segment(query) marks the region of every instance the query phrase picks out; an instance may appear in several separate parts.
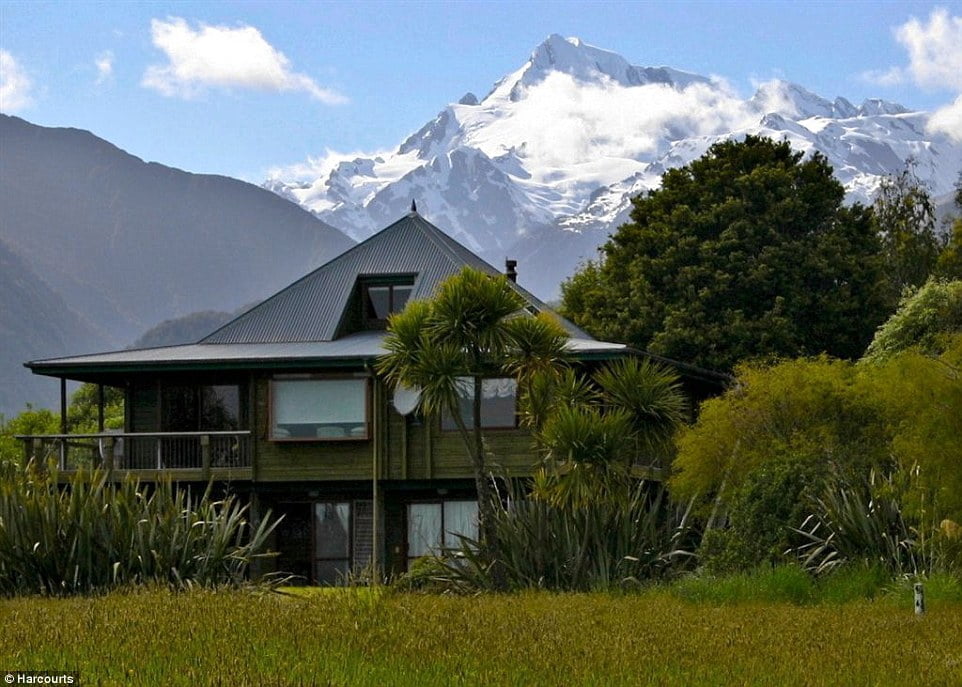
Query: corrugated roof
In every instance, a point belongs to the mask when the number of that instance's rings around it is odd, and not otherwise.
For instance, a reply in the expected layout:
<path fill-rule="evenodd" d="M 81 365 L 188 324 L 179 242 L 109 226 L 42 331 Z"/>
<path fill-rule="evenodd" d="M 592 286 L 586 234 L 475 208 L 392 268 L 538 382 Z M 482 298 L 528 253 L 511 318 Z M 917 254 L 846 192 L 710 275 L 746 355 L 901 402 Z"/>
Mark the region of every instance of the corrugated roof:
<path fill-rule="evenodd" d="M 373 236 L 313 271 L 201 340 L 201 344 L 308 342 L 330 341 L 334 339 L 359 277 L 398 274 L 415 275 L 412 298 L 428 298 L 443 280 L 469 265 L 494 276 L 500 272 L 416 213 L 412 212 Z M 549 310 L 545 304 L 515 283 L 514 287 L 527 303 L 539 310 Z M 566 320 L 561 322 L 573 337 L 591 339 L 589 335 Z"/>
<path fill-rule="evenodd" d="M 52 374 L 68 370 L 76 372 L 113 371 L 140 369 L 187 369 L 194 367 L 231 366 L 266 363 L 308 364 L 330 362 L 334 360 L 354 361 L 360 364 L 372 361 L 386 352 L 382 345 L 386 331 L 368 331 L 349 335 L 333 341 L 313 342 L 210 344 L 202 343 L 143 349 L 136 349 L 28 362 L 27 366 L 39 373 Z M 572 353 L 584 355 L 616 354 L 628 350 L 624 345 L 579 338 L 568 339 L 567 346 Z"/>

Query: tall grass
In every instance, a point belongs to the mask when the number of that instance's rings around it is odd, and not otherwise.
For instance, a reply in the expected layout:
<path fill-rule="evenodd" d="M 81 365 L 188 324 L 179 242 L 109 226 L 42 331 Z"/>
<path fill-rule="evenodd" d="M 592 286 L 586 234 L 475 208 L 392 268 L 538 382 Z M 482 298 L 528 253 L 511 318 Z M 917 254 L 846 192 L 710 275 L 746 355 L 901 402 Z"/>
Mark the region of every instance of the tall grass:
<path fill-rule="evenodd" d="M 67 485 L 58 485 L 56 473 L 32 463 L 24 467 L 9 462 L 0 464 L 0 595 L 24 594 L 65 595 L 100 591 L 122 585 L 158 583 L 177 589 L 242 583 L 252 560 L 258 556 L 276 523 L 267 515 L 257 526 L 249 521 L 247 508 L 233 495 L 214 501 L 209 487 L 199 497 L 161 481 L 148 490 L 133 479 L 115 483 L 103 472 L 78 472 Z"/>
<path fill-rule="evenodd" d="M 635 594 L 559 594 L 543 592 L 479 596 L 374 594 L 366 590 L 338 589 L 303 597 L 233 591 L 173 594 L 160 590 L 114 593 L 98 597 L 0 599 L 0 666 L 7 670 L 78 670 L 83 684 L 140 686 L 267 685 L 410 685 L 420 687 L 463 685 L 577 685 L 592 686 L 666 685 L 957 686 L 962 683 L 962 607 L 933 603 L 923 617 L 895 604 L 863 601 L 838 605 L 797 605 L 780 603 L 706 604 L 686 602 L 661 589 Z"/>
<path fill-rule="evenodd" d="M 460 591 L 489 590 L 497 587 L 492 571 L 495 565 L 500 566 L 508 589 L 541 589 L 583 591 L 634 585 L 646 580 L 663 578 L 684 567 L 693 557 L 682 548 L 688 532 L 688 512 L 672 505 L 663 486 L 638 482 L 626 491 L 624 499 L 602 499 L 576 505 L 561 505 L 524 494 L 519 486 L 510 484 L 506 504 L 496 509 L 492 527 L 496 534 L 493 545 L 486 547 L 482 555 L 478 542 L 464 537 L 460 548 L 449 551 L 440 561 L 421 569 L 421 575 L 444 587 Z"/>

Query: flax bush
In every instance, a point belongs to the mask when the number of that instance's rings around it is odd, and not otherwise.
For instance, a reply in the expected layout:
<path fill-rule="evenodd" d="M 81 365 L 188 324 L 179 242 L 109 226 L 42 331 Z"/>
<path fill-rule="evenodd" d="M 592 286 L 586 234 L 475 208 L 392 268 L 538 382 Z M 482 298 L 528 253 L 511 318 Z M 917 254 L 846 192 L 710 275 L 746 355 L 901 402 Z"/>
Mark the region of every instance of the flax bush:
<path fill-rule="evenodd" d="M 462 537 L 462 545 L 448 552 L 436 563 L 420 566 L 419 584 L 424 587 L 428 576 L 437 588 L 467 592 L 496 589 L 493 568 L 500 565 L 507 588 L 514 590 L 535 588 L 570 591 L 600 590 L 635 585 L 651 579 L 664 579 L 687 567 L 694 557 L 684 549 L 689 548 L 688 511 L 671 503 L 663 486 L 638 481 L 627 489 L 623 500 L 599 499 L 593 502 L 564 505 L 526 494 L 516 485 L 510 486 L 504 505 L 496 509 L 493 526 L 498 534 L 496 549 L 484 556 L 478 555 L 478 542 Z"/>
<path fill-rule="evenodd" d="M 0 465 L 0 595 L 26 594 L 61 595 L 96 592 L 124 585 L 163 584 L 177 590 L 197 586 L 239 585 L 245 580 L 251 561 L 259 555 L 276 523 L 269 514 L 257 525 L 248 520 L 248 509 L 233 495 L 213 500 L 210 486 L 199 496 L 162 481 L 148 489 L 134 480 L 113 483 L 104 472 L 79 472 L 65 485 L 58 485 L 56 472 L 32 463 L 22 467 L 7 461 Z"/>

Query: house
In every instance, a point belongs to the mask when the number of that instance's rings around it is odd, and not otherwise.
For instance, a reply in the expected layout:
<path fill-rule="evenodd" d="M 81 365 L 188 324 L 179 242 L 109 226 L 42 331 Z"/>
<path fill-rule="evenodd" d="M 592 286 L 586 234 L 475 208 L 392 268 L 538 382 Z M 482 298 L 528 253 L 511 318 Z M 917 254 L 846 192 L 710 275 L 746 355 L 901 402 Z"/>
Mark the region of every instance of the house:
<path fill-rule="evenodd" d="M 60 378 L 65 409 L 65 379 L 95 383 L 125 390 L 125 427 L 122 433 L 85 434 L 23 437 L 28 455 L 58 455 L 64 476 L 86 460 L 100 464 L 117 477 L 128 474 L 150 482 L 163 476 L 184 484 L 217 483 L 249 498 L 255 515 L 269 510 L 286 516 L 273 537 L 278 567 L 317 583 L 330 583 L 373 562 L 388 572 L 404 571 L 411 560 L 474 528 L 477 509 L 471 464 L 450 420 L 419 416 L 410 393 L 393 394 L 373 372 L 389 316 L 412 299 L 429 297 L 439 283 L 468 265 L 491 274 L 499 272 L 411 209 L 411 213 L 275 294 L 194 344 L 33 361 L 25 364 L 35 373 Z M 482 413 L 488 444 L 500 467 L 515 474 L 529 473 L 535 460 L 529 435 L 516 424 L 516 385 L 512 379 L 486 380 Z M 572 356 L 586 365 L 636 352 L 620 344 L 597 341 L 567 321 Z M 720 375 L 676 363 L 691 393 L 702 397 L 724 383 Z M 508 276 L 532 313 L 548 307 L 513 281 L 513 268 Z"/>

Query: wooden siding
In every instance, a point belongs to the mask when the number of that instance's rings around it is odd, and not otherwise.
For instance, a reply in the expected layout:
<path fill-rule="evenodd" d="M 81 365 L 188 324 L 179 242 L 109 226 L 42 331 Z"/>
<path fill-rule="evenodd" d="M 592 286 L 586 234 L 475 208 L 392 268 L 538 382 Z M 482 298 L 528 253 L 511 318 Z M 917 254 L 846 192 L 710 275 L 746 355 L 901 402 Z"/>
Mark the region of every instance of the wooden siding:
<path fill-rule="evenodd" d="M 378 452 L 379 478 L 390 480 L 456 479 L 473 477 L 473 469 L 460 435 L 456 432 L 441 431 L 438 420 L 426 422 L 412 416 L 404 417 L 397 413 L 390 404 L 390 393 L 378 382 L 371 380 L 370 439 L 355 441 L 278 442 L 269 440 L 269 375 L 253 378 L 255 479 L 263 482 L 369 480 L 373 478 L 376 447 Z M 485 437 L 493 458 L 493 467 L 500 466 L 511 474 L 529 474 L 536 459 L 530 436 L 525 430 L 491 430 Z"/>

